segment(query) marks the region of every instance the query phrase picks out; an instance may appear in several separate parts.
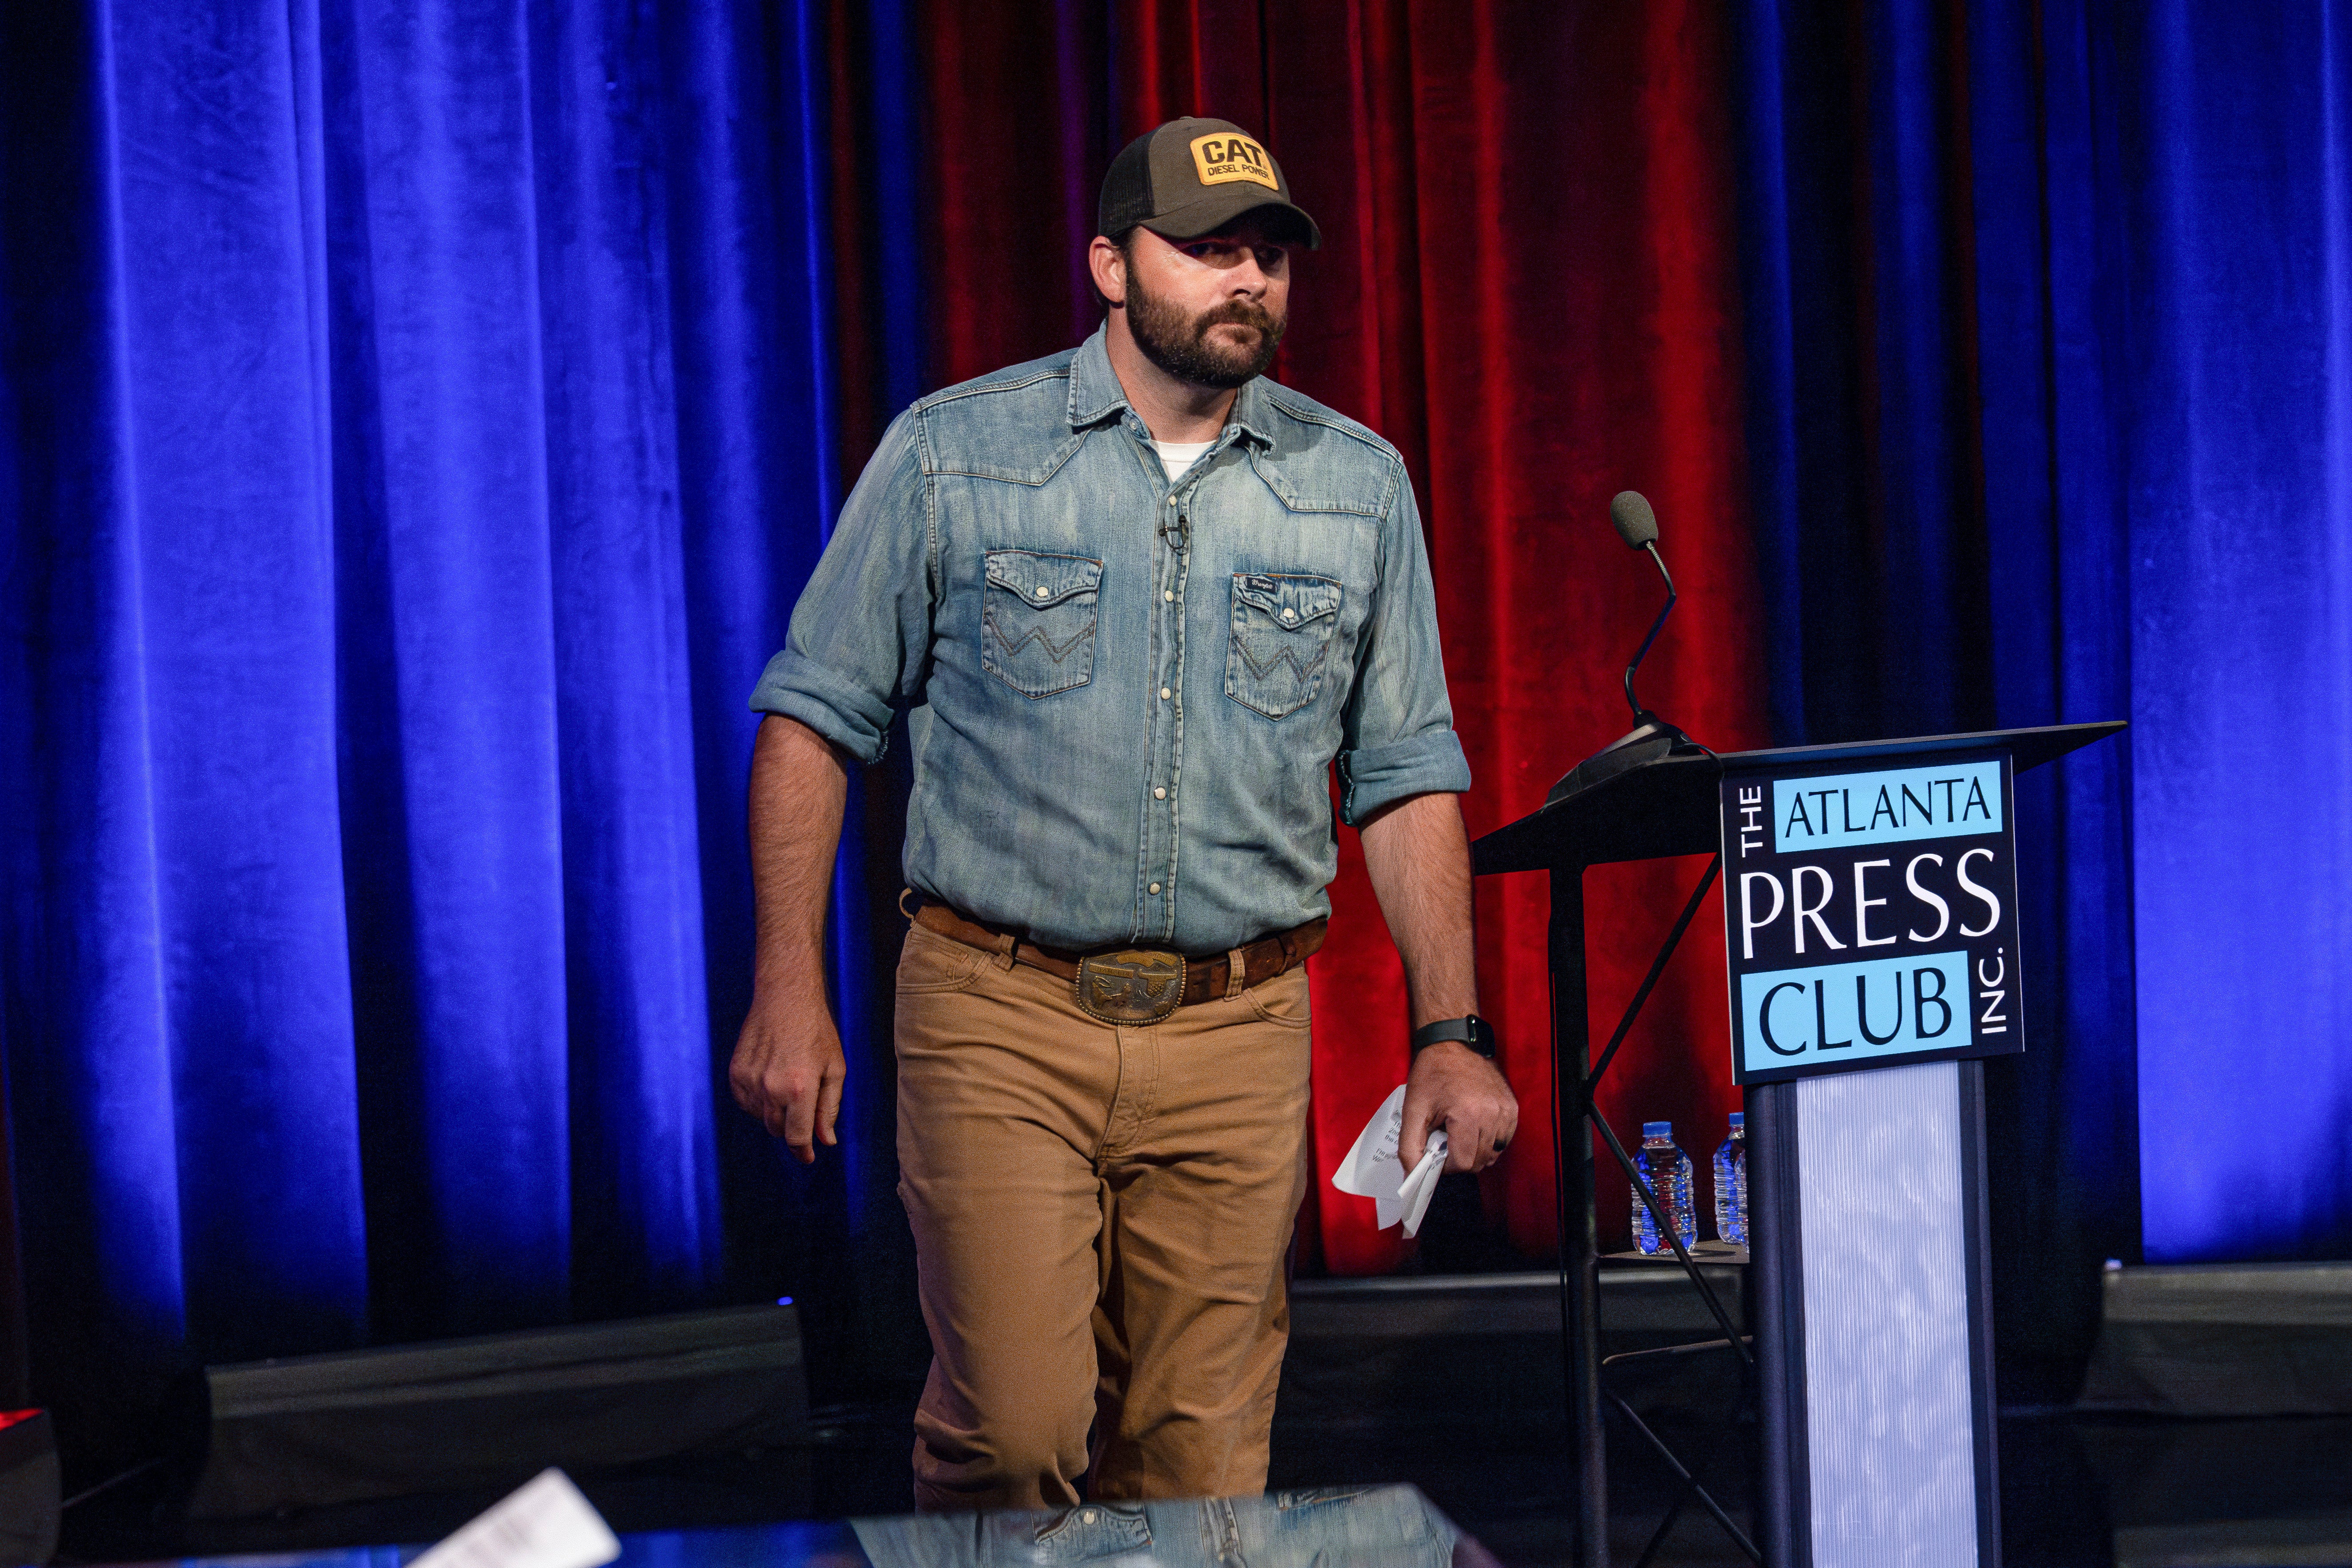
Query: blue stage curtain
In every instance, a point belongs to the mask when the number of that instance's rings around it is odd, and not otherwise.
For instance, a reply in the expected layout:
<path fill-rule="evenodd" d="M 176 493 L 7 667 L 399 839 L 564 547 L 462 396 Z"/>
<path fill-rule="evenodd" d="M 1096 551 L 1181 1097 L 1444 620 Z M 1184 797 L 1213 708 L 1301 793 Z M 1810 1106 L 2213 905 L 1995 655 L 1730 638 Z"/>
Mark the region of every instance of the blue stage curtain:
<path fill-rule="evenodd" d="M 2129 534 L 2095 592 L 2109 614 L 2128 616 L 2104 658 L 2127 660 L 2136 729 L 2131 795 L 2138 995 L 2141 1177 L 2147 1249 L 2151 1261 L 2352 1257 L 2352 6 L 2313 0 L 2254 6 L 2044 3 L 2052 88 L 2091 103 L 2089 133 L 2053 124 L 2053 213 L 2084 205 L 2134 237 L 2098 255 L 2105 309 L 2059 337 L 2088 340 L 2107 427 L 2060 448 L 2066 479 L 2120 497 Z"/>
<path fill-rule="evenodd" d="M 1740 13 L 1749 456 L 1771 629 L 1774 722 L 1785 742 L 2126 717 L 2132 733 L 2020 782 L 2029 1056 L 1992 1068 L 1998 1237 L 2003 1360 L 2016 1394 L 2063 1398 L 2095 1317 L 2098 1260 L 2343 1256 L 2352 1245 L 2352 984 L 2346 984 L 2352 724 L 2352 230 L 2347 223 L 2352 14 L 2341 5 L 2138 6 L 2087 0 L 1868 1 L 1839 8 L 1753 0 Z"/>
<path fill-rule="evenodd" d="M 2352 1249 L 2352 1163 L 2342 1131 L 2352 1112 L 2352 917 L 2342 891 L 2352 870 L 2352 8 L 2319 2 L 2243 8 L 2048 0 L 1979 6 L 1972 18 L 1977 217 L 1999 695 L 2004 722 L 2127 716 L 2133 734 L 2070 763 L 2020 805 L 2053 823 L 2064 875 L 2027 890 L 2059 958 L 2027 975 L 2063 1045 L 2057 1077 L 2014 1109 L 2036 1151 L 2031 1207 L 2105 1213 L 2133 1196 L 2148 1261 L 2344 1257 Z"/>
<path fill-rule="evenodd" d="M 1773 726 L 1780 743 L 1798 744 L 1985 727 L 1992 723 L 1983 536 L 1972 408 L 1976 390 L 1967 276 L 1965 153 L 1944 8 L 1913 0 L 1832 7 L 1793 0 L 1751 0 L 1739 10 L 1740 198 L 1748 385 L 1748 461 L 1769 623 Z"/>
<path fill-rule="evenodd" d="M 1996 54 L 2027 40 L 2017 23 L 1980 7 L 1964 29 L 1952 7 L 1890 0 L 1837 8 L 1757 0 L 1742 9 L 1743 184 L 1750 470 L 1772 647 L 1774 724 L 1783 744 L 1946 732 L 2123 714 L 2126 693 L 2086 679 L 2081 654 L 2061 648 L 2051 594 L 2061 542 L 2095 560 L 2091 538 L 2058 530 L 2047 503 L 2050 433 L 2039 374 L 2018 379 L 2042 300 L 2032 61 Z M 2137 1241 L 2128 894 L 2116 742 L 2019 781 L 2022 975 L 2030 1053 L 1989 1065 L 1996 1268 L 1994 1280 L 2004 1398 L 2069 1399 L 2095 1321 L 2099 1264 Z"/>
<path fill-rule="evenodd" d="M 827 16 L 818 0 L 702 6 L 236 0 L 212 6 L 12 7 L 2 66 L 0 613 L 0 826 L 11 914 L 0 1005 L 40 1392 L 67 1405 L 175 1357 L 215 1361 L 659 1309 L 793 1287 L 890 1178 L 803 1177 L 726 1099 L 723 1066 L 748 994 L 749 902 L 740 807 L 753 719 L 744 700 L 821 545 L 839 493 Z M 834 946 L 851 1051 L 871 1068 L 866 855 L 852 823 Z M 886 1121 L 887 1074 L 860 1070 L 850 1120 Z"/>
<path fill-rule="evenodd" d="M 2000 0 L 1974 11 L 1968 53 L 1986 530 L 1990 542 L 1993 686 L 2000 722 L 2012 726 L 2138 717 L 2127 646 L 2129 516 L 2114 484 L 2100 339 L 2113 332 L 2121 312 L 2099 281 L 2133 237 L 2120 208 L 2092 172 L 2113 154 L 2113 127 L 2095 113 L 2084 70 L 2088 35 L 2060 21 L 2045 33 L 2031 0 Z M 2011 1262 L 1999 1276 L 2003 1359 L 2015 1394 L 2040 1400 L 2068 1400 L 2097 1316 L 2097 1266 L 2106 1257 L 2137 1261 L 2141 1237 L 2131 832 L 2134 732 L 2020 779 L 2022 1008 L 2030 1017 L 2029 1057 L 1990 1078 L 1999 1160 L 2014 1179 L 1996 1184 L 1996 1244 Z"/>

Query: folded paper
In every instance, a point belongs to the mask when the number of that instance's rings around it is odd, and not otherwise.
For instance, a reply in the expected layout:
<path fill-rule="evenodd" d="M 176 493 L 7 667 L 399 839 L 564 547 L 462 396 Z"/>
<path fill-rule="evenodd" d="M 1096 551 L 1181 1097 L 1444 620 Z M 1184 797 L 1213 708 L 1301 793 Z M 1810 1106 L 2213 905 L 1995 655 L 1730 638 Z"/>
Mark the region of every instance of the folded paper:
<path fill-rule="evenodd" d="M 413 1562 L 408 1568 L 598 1568 L 620 1556 L 620 1543 L 599 1514 L 562 1470 L 551 1467 Z"/>
<path fill-rule="evenodd" d="M 1374 1199 L 1379 1229 L 1402 1223 L 1405 1237 L 1415 1237 L 1444 1167 L 1448 1143 L 1447 1134 L 1441 1129 L 1431 1132 L 1423 1158 L 1409 1173 L 1404 1171 L 1400 1152 L 1406 1087 L 1400 1084 L 1370 1120 L 1331 1180 L 1337 1190 Z"/>

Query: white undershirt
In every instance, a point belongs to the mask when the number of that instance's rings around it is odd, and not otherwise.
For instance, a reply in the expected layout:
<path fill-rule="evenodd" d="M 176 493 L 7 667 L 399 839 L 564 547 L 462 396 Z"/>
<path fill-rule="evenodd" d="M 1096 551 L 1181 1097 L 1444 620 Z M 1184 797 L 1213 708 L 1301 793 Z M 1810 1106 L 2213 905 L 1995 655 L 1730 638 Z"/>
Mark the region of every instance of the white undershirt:
<path fill-rule="evenodd" d="M 1215 444 L 1213 440 L 1192 443 L 1166 442 L 1155 439 L 1152 444 L 1162 462 L 1168 479 L 1172 484 L 1204 453 Z"/>

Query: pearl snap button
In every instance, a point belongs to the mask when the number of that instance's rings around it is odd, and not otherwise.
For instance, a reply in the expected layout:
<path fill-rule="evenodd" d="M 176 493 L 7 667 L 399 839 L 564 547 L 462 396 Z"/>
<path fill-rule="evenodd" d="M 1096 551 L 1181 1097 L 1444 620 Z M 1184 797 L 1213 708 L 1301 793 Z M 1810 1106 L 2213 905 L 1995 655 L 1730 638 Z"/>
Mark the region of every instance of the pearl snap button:
<path fill-rule="evenodd" d="M 1295 621 L 1297 617 L 1297 613 L 1294 609 L 1286 608 L 1282 611 L 1282 618 L 1286 621 Z M 1040 589 L 1041 594 L 1045 591 Z"/>
<path fill-rule="evenodd" d="M 1171 689 L 1163 686 L 1160 690 L 1160 697 L 1163 701 L 1171 699 L 1172 695 Z"/>
<path fill-rule="evenodd" d="M 1161 890 L 1161 885 L 1156 881 L 1149 885 L 1149 892 L 1153 895 L 1158 895 Z"/>
<path fill-rule="evenodd" d="M 1167 795 L 1165 787 L 1155 787 L 1153 793 L 1156 799 L 1165 799 Z"/>
<path fill-rule="evenodd" d="M 1081 1522 L 1091 1524 L 1096 1521 L 1096 1512 L 1092 1510 L 1085 1510 L 1081 1515 Z"/>
<path fill-rule="evenodd" d="M 1049 587 L 1043 585 L 1039 585 L 1034 590 L 1035 596 L 1042 598 L 1048 597 L 1050 593 Z"/>
<path fill-rule="evenodd" d="M 1172 590 L 1163 590 L 1163 599 L 1169 602 L 1173 602 L 1175 596 Z"/>

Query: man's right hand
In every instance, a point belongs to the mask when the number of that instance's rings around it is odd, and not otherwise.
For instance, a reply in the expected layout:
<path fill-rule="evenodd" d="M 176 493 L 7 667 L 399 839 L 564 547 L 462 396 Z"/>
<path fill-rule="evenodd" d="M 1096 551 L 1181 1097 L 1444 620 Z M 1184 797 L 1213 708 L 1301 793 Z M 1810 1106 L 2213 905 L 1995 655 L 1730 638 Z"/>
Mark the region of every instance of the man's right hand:
<path fill-rule="evenodd" d="M 730 1063 L 730 1082 L 737 1103 L 761 1121 L 771 1134 L 781 1137 L 803 1164 L 814 1160 L 814 1142 L 835 1145 L 835 1127 L 845 1076 L 845 1062 L 836 1028 L 821 994 L 809 1003 L 770 1001 L 756 994 Z"/>
<path fill-rule="evenodd" d="M 730 1082 L 735 1100 L 805 1163 L 814 1161 L 815 1141 L 832 1146 L 845 1071 L 844 1056 L 822 984 L 824 914 L 846 795 L 846 755 L 799 721 L 770 714 L 760 725 L 752 753 L 749 797 L 749 840 L 756 912 L 753 998 L 730 1065 Z"/>

